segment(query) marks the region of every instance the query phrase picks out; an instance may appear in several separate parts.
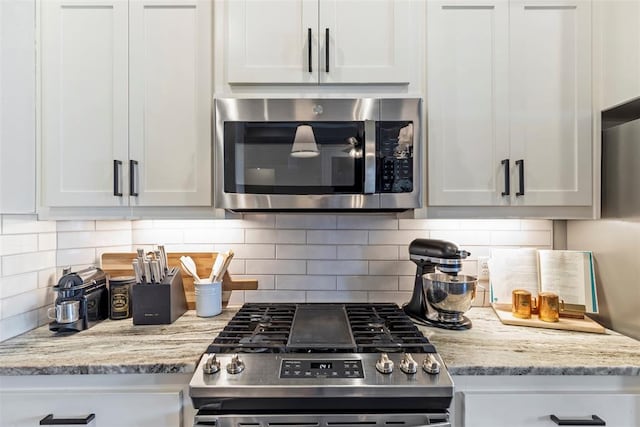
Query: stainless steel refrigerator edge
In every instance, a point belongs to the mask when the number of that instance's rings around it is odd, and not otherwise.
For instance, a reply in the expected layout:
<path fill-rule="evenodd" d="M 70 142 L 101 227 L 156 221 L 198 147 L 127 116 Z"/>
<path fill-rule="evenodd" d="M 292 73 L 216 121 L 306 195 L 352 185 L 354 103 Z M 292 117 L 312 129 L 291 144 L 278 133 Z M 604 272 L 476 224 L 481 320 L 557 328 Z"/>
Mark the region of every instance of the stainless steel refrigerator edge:
<path fill-rule="evenodd" d="M 603 113 L 602 171 L 602 219 L 593 221 L 569 221 L 567 225 L 567 245 L 569 249 L 593 251 L 596 264 L 596 275 L 600 313 L 594 318 L 604 325 L 623 334 L 640 339 L 640 253 L 640 99 L 638 99 Z"/>
<path fill-rule="evenodd" d="M 349 210 L 353 209 L 374 210 L 402 210 L 422 207 L 422 191 L 423 187 L 422 162 L 424 140 L 421 127 L 422 109 L 422 100 L 418 98 L 378 99 L 370 98 L 348 99 L 238 99 L 214 99 L 214 124 L 215 180 L 214 203 L 215 207 L 237 211 L 290 210 Z M 224 127 L 226 121 L 250 121 L 259 122 L 296 121 L 303 122 L 326 121 L 364 121 L 365 131 L 365 191 L 360 194 L 256 194 L 228 193 L 224 190 L 225 174 Z M 411 121 L 413 125 L 413 174 L 414 186 L 413 191 L 405 193 L 375 193 L 375 176 L 371 175 L 375 166 L 375 131 L 376 121 L 403 121 Z"/>

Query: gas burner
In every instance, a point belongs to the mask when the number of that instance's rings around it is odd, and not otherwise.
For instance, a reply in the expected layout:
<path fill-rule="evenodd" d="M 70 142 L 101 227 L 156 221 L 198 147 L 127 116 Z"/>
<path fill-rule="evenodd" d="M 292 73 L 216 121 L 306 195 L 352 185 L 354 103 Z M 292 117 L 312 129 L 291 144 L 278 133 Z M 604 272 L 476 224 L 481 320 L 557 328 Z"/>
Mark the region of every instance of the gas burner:
<path fill-rule="evenodd" d="M 392 353 L 403 352 L 424 353 L 435 352 L 434 348 L 405 313 L 396 304 L 324 304 L 328 308 L 343 307 L 346 313 L 346 327 L 354 337 L 350 348 L 343 346 L 324 346 L 314 342 L 311 346 L 299 345 L 291 346 L 289 342 L 298 304 L 256 304 L 248 303 L 241 308 L 209 347 L 208 353 L 327 353 L 354 352 L 363 353 L 386 352 Z M 312 343 L 316 332 L 322 334 L 321 330 L 316 331 L 310 330 Z M 311 304 L 321 308 L 322 304 Z M 302 304 L 303 308 L 310 304 Z"/>

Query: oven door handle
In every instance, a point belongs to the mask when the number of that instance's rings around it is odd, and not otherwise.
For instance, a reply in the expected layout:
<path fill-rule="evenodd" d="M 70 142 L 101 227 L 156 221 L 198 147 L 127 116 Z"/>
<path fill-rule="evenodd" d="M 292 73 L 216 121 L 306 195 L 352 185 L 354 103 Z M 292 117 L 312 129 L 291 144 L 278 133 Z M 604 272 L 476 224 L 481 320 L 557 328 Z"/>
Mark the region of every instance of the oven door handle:
<path fill-rule="evenodd" d="M 373 120 L 365 120 L 365 136 L 364 159 L 364 194 L 374 194 L 376 189 L 376 122 Z"/>
<path fill-rule="evenodd" d="M 194 424 L 193 427 L 201 427 L 214 426 L 218 425 L 218 416 L 214 415 L 196 415 L 194 420 Z"/>

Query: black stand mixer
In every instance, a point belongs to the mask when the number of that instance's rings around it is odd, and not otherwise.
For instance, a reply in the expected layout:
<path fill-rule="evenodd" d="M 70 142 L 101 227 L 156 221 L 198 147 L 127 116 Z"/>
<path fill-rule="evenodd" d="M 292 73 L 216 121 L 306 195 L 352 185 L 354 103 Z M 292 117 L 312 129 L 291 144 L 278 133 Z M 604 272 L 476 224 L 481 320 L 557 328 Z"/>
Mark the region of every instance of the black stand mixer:
<path fill-rule="evenodd" d="M 451 242 L 431 239 L 414 239 L 409 246 L 410 259 L 417 265 L 413 294 L 410 301 L 403 306 L 403 310 L 418 323 L 447 329 L 460 330 L 471 328 L 471 321 L 462 314 L 469 310 L 472 302 L 475 297 L 477 279 L 472 276 L 458 275 L 462 268 L 462 261 L 471 254 L 467 251 L 459 249 L 457 245 Z M 441 272 L 436 274 L 436 268 Z"/>

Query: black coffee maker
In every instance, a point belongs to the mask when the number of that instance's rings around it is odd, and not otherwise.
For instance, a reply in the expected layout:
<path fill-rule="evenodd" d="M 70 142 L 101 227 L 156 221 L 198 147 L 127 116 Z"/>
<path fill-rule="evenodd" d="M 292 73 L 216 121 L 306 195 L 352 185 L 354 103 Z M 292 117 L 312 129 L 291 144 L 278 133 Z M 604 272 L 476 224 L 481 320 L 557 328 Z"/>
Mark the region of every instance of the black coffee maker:
<path fill-rule="evenodd" d="M 93 266 L 76 272 L 71 272 L 70 268 L 63 271 L 63 275 L 53 288 L 57 295 L 54 306 L 50 309 L 49 318 L 53 320 L 49 325 L 49 329 L 54 332 L 63 333 L 75 332 L 87 329 L 98 322 L 107 318 L 109 311 L 109 304 L 107 284 L 107 277 L 104 271 L 99 268 Z M 56 315 L 51 315 L 51 309 Z"/>

